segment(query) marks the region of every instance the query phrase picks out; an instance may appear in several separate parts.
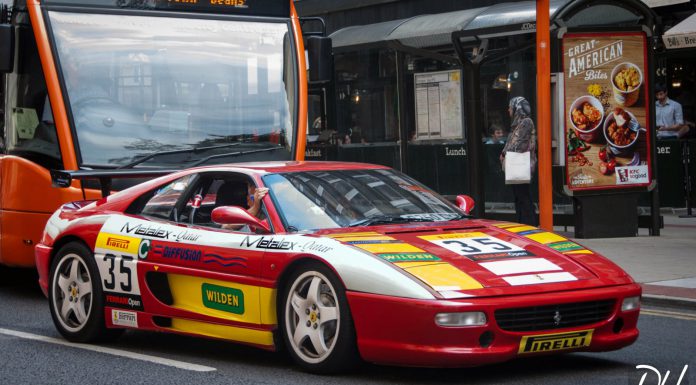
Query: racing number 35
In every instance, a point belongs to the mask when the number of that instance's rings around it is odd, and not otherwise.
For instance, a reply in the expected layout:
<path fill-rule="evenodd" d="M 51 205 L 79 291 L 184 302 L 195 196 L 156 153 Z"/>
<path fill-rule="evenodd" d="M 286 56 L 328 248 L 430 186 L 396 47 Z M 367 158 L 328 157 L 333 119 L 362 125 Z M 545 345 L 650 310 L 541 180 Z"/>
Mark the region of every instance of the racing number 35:
<path fill-rule="evenodd" d="M 489 238 L 473 238 L 468 240 L 469 244 L 460 240 L 453 240 L 443 241 L 443 244 L 450 245 L 457 245 L 461 248 L 460 253 L 467 254 L 472 254 L 485 252 L 489 252 L 490 250 L 501 251 L 509 251 L 513 249 L 500 242 L 495 241 Z M 478 248 L 470 244 L 476 241 Z"/>
<path fill-rule="evenodd" d="M 125 256 L 118 257 L 112 254 L 104 254 L 104 261 L 108 263 L 108 272 L 109 276 L 104 281 L 104 287 L 108 290 L 114 290 L 118 281 L 121 291 L 130 292 L 132 289 L 132 272 L 131 267 L 126 266 L 124 262 L 129 262 L 133 260 L 133 257 Z M 119 260 L 118 269 L 119 267 L 118 275 L 118 279 L 115 273 L 116 263 L 117 258 Z"/>

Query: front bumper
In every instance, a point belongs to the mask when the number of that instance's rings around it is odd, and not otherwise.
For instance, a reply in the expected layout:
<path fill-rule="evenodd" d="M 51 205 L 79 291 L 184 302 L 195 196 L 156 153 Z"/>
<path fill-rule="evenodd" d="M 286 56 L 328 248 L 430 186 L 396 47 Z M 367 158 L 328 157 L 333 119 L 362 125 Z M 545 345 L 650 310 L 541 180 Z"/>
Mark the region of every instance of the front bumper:
<path fill-rule="evenodd" d="M 416 300 L 353 292 L 346 293 L 356 329 L 358 348 L 363 359 L 374 363 L 434 367 L 453 367 L 474 366 L 510 360 L 517 357 L 578 351 L 605 351 L 618 349 L 633 343 L 639 336 L 637 325 L 639 310 L 621 312 L 621 305 L 624 298 L 641 295 L 641 289 L 638 283 L 594 289 L 529 295 L 451 300 Z M 501 329 L 496 322 L 494 312 L 499 309 L 526 307 L 602 300 L 616 299 L 609 317 L 599 322 L 570 328 L 524 332 L 514 332 Z M 519 353 L 522 337 L 591 330 L 591 339 L 586 346 L 556 350 L 540 353 Z M 444 312 L 465 312 L 480 311 L 485 312 L 488 321 L 484 326 L 452 327 L 440 327 L 435 324 L 435 315 Z"/>

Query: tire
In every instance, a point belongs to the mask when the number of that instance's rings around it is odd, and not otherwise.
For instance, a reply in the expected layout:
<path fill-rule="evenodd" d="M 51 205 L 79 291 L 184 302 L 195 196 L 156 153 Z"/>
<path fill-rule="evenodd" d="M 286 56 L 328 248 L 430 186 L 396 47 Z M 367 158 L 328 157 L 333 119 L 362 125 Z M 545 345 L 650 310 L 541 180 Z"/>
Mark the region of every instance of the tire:
<path fill-rule="evenodd" d="M 83 343 L 110 340 L 119 336 L 124 331 L 120 329 L 107 329 L 105 325 L 104 312 L 104 298 L 102 290 L 100 276 L 92 253 L 84 244 L 77 242 L 71 242 L 62 247 L 53 259 L 51 266 L 48 293 L 51 314 L 54 324 L 63 337 L 70 341 Z"/>
<path fill-rule="evenodd" d="M 341 372 L 353 367 L 358 360 L 354 327 L 343 286 L 330 269 L 320 263 L 312 262 L 303 265 L 291 273 L 283 291 L 282 300 L 279 305 L 281 317 L 279 321 L 283 342 L 294 361 L 306 371 L 325 374 Z"/>

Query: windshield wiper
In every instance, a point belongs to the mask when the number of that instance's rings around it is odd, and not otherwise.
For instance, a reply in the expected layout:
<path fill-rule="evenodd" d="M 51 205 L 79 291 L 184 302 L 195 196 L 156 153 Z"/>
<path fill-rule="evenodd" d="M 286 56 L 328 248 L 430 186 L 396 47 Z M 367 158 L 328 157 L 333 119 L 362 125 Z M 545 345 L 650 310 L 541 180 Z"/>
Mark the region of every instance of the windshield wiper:
<path fill-rule="evenodd" d="M 385 223 L 404 223 L 414 221 L 423 221 L 422 219 L 404 218 L 400 216 L 385 215 L 378 216 L 367 218 L 357 221 L 351 223 L 346 227 L 351 227 L 368 226 L 376 224 Z"/>
<path fill-rule="evenodd" d="M 219 158 L 231 157 L 235 157 L 240 156 L 257 153 L 274 151 L 282 149 L 285 149 L 285 147 L 279 146 L 278 147 L 274 147 L 262 149 L 252 150 L 246 151 L 242 151 L 227 153 L 212 155 L 208 156 L 193 163 L 188 167 L 193 167 L 201 165 L 211 160 Z"/>
<path fill-rule="evenodd" d="M 474 217 L 471 215 L 466 214 L 462 213 L 458 213 L 456 217 L 447 220 L 450 221 L 454 221 L 456 220 L 469 219 Z"/>
<path fill-rule="evenodd" d="M 132 162 L 122 166 L 118 167 L 118 169 L 128 169 L 145 162 L 156 157 L 164 155 L 181 154 L 194 154 L 210 150 L 240 146 L 241 142 L 231 143 L 221 145 L 213 146 L 191 148 L 185 149 L 175 150 L 156 152 L 146 155 Z"/>

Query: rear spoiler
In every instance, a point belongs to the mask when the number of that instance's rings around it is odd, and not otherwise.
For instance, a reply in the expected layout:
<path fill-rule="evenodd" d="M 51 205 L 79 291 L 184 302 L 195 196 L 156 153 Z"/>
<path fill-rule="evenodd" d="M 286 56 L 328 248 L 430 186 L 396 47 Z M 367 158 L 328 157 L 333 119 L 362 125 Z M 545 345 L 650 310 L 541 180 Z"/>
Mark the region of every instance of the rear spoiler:
<path fill-rule="evenodd" d="M 70 187 L 73 180 L 99 180 L 101 192 L 103 198 L 111 194 L 112 179 L 133 178 L 152 178 L 166 175 L 181 170 L 167 169 L 148 170 L 132 169 L 113 169 L 111 170 L 51 170 L 50 173 L 53 187 L 64 188 Z"/>

